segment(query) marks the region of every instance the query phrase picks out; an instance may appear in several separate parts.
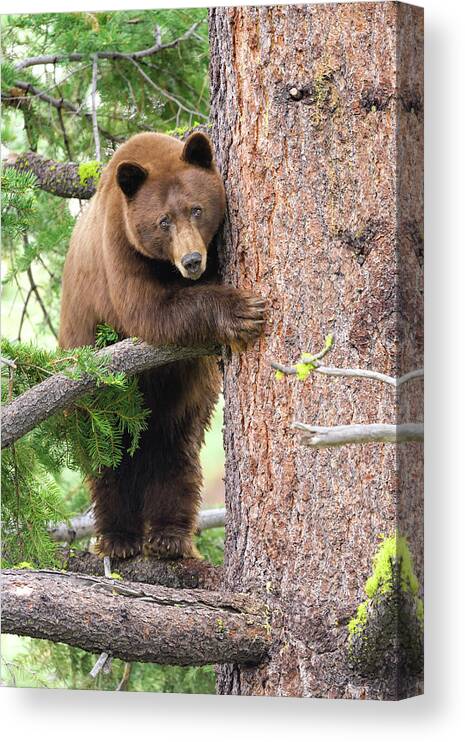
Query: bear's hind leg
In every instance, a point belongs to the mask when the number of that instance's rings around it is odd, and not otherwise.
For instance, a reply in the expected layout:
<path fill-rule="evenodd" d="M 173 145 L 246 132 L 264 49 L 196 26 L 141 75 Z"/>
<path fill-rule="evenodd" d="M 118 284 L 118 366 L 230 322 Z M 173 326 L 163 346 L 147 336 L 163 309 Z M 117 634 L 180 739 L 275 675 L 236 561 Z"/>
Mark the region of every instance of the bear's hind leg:
<path fill-rule="evenodd" d="M 156 476 L 146 487 L 144 494 L 144 518 L 146 526 L 144 548 L 145 553 L 161 558 L 196 558 L 200 556 L 192 540 L 196 530 L 202 480 L 199 458 L 199 446 L 192 442 L 188 446 L 184 437 L 184 449 L 181 441 L 173 442 L 169 449 L 159 440 L 156 457 L 157 461 Z"/>
<path fill-rule="evenodd" d="M 106 469 L 100 477 L 90 480 L 96 527 L 98 538 L 96 551 L 102 556 L 125 558 L 137 555 L 142 552 L 143 532 L 142 503 L 136 486 L 137 482 L 130 457 L 125 454 L 122 464 L 116 469 Z"/>

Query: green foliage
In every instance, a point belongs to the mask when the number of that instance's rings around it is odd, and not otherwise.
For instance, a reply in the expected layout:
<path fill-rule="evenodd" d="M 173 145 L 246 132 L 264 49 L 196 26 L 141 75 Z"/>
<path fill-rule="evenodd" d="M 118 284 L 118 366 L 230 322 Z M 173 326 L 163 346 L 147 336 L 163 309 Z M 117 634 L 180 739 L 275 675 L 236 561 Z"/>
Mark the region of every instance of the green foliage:
<path fill-rule="evenodd" d="M 147 130 L 166 131 L 174 128 L 192 127 L 195 121 L 206 122 L 209 107 L 207 10 L 198 9 L 49 13 L 4 17 L 3 46 L 5 62 L 2 66 L 4 91 L 9 90 L 17 79 L 26 80 L 58 98 L 62 97 L 78 106 L 84 101 L 84 110 L 91 111 L 88 99 L 92 73 L 92 54 L 115 50 L 124 54 L 151 48 L 155 44 L 154 27 L 160 27 L 162 44 L 168 44 L 184 35 L 195 22 L 200 22 L 196 32 L 177 46 L 137 60 L 146 78 L 129 59 L 99 59 L 97 88 L 99 97 L 98 116 L 99 125 L 114 137 L 127 137 L 134 133 Z M 6 118 L 27 118 L 27 138 L 37 143 L 39 151 L 57 159 L 69 156 L 56 110 L 49 110 L 46 102 L 31 98 L 31 104 L 18 110 L 9 106 L 4 113 Z M 79 160 L 93 159 L 94 149 L 91 121 L 64 111 L 63 116 L 72 158 L 79 154 Z M 84 58 L 77 62 L 62 61 L 54 68 L 29 67 L 19 72 L 14 70 L 14 64 L 27 56 L 46 55 L 65 55 L 80 52 Z M 103 144 L 110 154 L 117 140 L 110 137 Z"/>
<path fill-rule="evenodd" d="M 99 387 L 96 392 L 83 396 L 64 411 L 46 420 L 4 453 L 2 471 L 2 490 L 4 563 L 13 564 L 24 558 L 39 565 L 53 563 L 54 545 L 47 534 L 47 523 L 62 520 L 66 517 L 59 483 L 60 473 L 64 467 L 80 471 L 84 474 L 98 475 L 104 467 L 117 467 L 126 449 L 132 455 L 137 448 L 142 431 L 146 428 L 148 411 L 143 408 L 143 399 L 138 387 L 136 378 L 126 378 L 124 374 L 109 372 L 107 358 L 97 359 L 92 348 L 86 347 L 73 350 L 45 351 L 30 344 L 18 343 L 2 340 L 1 355 L 15 361 L 16 367 L 13 374 L 9 369 L 2 370 L 2 401 L 9 401 L 54 373 L 61 372 L 76 378 L 82 374 L 89 374 L 98 380 Z M 74 369 L 70 371 L 70 364 L 74 364 Z"/>
<path fill-rule="evenodd" d="M 23 641 L 22 651 L 16 654 L 13 661 L 2 661 L 2 679 L 5 686 L 84 689 L 115 690 L 123 676 L 124 662 L 117 659 L 112 660 L 110 673 L 99 673 L 95 681 L 89 674 L 97 659 L 97 655 L 90 654 L 80 649 L 63 644 L 49 642 L 45 640 L 29 639 Z M 174 693 L 211 694 L 215 693 L 215 674 L 212 666 L 192 667 L 162 666 L 147 663 L 132 663 L 127 691 L 136 691 Z"/>
<path fill-rule="evenodd" d="M 28 228 L 33 217 L 37 210 L 37 200 L 35 190 L 36 178 L 31 172 L 19 172 L 11 168 L 7 167 L 2 169 L 1 178 L 1 218 L 3 239 L 7 238 L 14 239 L 23 234 Z"/>
<path fill-rule="evenodd" d="M 204 558 L 212 564 L 216 565 L 220 565 L 223 563 L 224 551 L 224 528 L 215 528 L 202 531 L 196 539 L 197 547 Z"/>
<path fill-rule="evenodd" d="M 96 330 L 96 335 L 95 346 L 100 349 L 107 346 L 115 343 L 119 341 L 119 336 L 117 332 L 110 325 L 106 324 L 98 324 Z"/>

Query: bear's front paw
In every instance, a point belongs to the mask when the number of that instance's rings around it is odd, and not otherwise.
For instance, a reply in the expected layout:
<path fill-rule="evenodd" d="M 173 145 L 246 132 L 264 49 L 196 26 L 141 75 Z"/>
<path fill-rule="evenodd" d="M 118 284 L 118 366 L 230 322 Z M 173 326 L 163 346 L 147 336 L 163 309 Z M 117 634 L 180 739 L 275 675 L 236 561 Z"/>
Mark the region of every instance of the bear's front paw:
<path fill-rule="evenodd" d="M 251 344 L 256 341 L 262 332 L 265 321 L 266 300 L 247 293 L 241 292 L 236 301 L 232 309 L 230 323 L 226 330 L 226 335 L 225 340 L 232 350 L 238 352 L 244 350 Z"/>
<path fill-rule="evenodd" d="M 102 557 L 106 556 L 125 559 L 136 556 L 142 552 L 142 543 L 141 539 L 130 535 L 118 534 L 112 535 L 100 535 L 93 550 L 97 554 Z"/>
<path fill-rule="evenodd" d="M 177 532 L 172 529 L 149 530 L 144 545 L 144 554 L 163 559 L 194 558 L 200 559 L 201 556 L 193 542 L 191 534 L 184 534 Z"/>

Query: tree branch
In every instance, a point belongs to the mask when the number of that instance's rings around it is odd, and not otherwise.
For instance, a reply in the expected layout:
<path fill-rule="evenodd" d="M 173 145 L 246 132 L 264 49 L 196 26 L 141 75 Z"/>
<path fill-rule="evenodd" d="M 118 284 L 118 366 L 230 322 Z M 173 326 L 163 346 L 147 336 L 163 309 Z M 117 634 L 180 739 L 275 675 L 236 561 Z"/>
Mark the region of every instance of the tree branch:
<path fill-rule="evenodd" d="M 30 171 L 36 176 L 38 187 L 54 195 L 67 198 L 90 199 L 96 189 L 96 184 L 92 178 L 87 178 L 85 182 L 81 182 L 78 163 L 55 161 L 30 151 L 25 153 L 18 153 L 10 152 L 8 156 L 3 162 L 4 167 L 12 167 L 19 171 Z"/>
<path fill-rule="evenodd" d="M 247 595 L 199 590 L 177 590 L 144 584 L 137 585 L 117 580 L 48 571 L 3 570 L 2 578 L 2 632 L 66 643 L 94 653 L 105 652 L 128 662 L 137 661 L 181 665 L 201 665 L 213 663 L 257 663 L 265 659 L 270 640 L 268 609 Z"/>
<path fill-rule="evenodd" d="M 413 441 L 424 441 L 423 424 L 408 423 L 396 425 L 388 424 L 360 424 L 325 427 L 310 425 L 294 421 L 292 428 L 300 431 L 302 444 L 309 447 L 318 448 L 335 447 L 350 444 L 359 444 L 372 442 L 393 443 L 399 443 Z"/>
<path fill-rule="evenodd" d="M 91 103 L 92 105 L 92 125 L 95 148 L 95 158 L 98 162 L 101 160 L 100 145 L 99 131 L 97 117 L 97 88 L 98 66 L 98 55 L 94 54 L 93 58 L 92 71 Z"/>
<path fill-rule="evenodd" d="M 76 516 L 70 519 L 69 525 L 66 523 L 51 524 L 49 531 L 51 537 L 54 541 L 71 543 L 77 540 L 95 535 L 95 525 L 93 512 L 91 508 L 88 512 Z M 224 526 L 225 524 L 225 508 L 213 508 L 200 511 L 198 522 L 198 531 Z"/>
<path fill-rule="evenodd" d="M 37 286 L 34 279 L 31 266 L 28 267 L 27 274 L 30 284 L 30 289 L 34 294 L 43 314 L 45 320 L 51 332 L 56 339 L 58 336 L 43 301 Z M 25 235 L 24 239 L 27 245 L 27 235 Z"/>
<path fill-rule="evenodd" d="M 132 582 L 154 584 L 176 589 L 199 588 L 210 590 L 218 590 L 222 588 L 223 574 L 223 568 L 219 566 L 213 566 L 209 562 L 198 559 L 190 559 L 168 560 L 151 557 L 138 556 L 128 559 L 121 559 L 113 557 L 111 561 L 112 570 L 120 574 L 123 578 Z M 59 550 L 59 557 L 63 564 L 63 568 L 73 573 L 104 576 L 104 567 L 102 558 L 90 552 L 77 551 L 64 548 Z"/>
<path fill-rule="evenodd" d="M 57 109 L 66 110 L 74 114 L 85 118 L 92 123 L 92 113 L 83 110 L 79 107 L 68 101 L 62 98 L 56 98 L 38 88 L 27 81 L 16 80 L 13 84 L 14 88 L 18 88 L 47 103 Z M 125 138 L 119 135 L 114 135 L 99 126 L 98 131 L 107 139 L 113 142 L 115 141 L 122 142 Z"/>
<path fill-rule="evenodd" d="M 2 409 L 2 448 L 9 446 L 50 416 L 64 409 L 78 398 L 97 388 L 98 383 L 95 377 L 84 375 L 77 379 L 70 378 L 63 373 L 57 373 L 20 395 Z M 119 371 L 131 375 L 152 368 L 163 366 L 176 361 L 220 354 L 220 349 L 213 346 L 184 348 L 173 346 L 156 348 L 143 342 L 127 339 L 96 352 L 96 357 L 109 357 L 108 370 Z"/>
<path fill-rule="evenodd" d="M 409 372 L 400 377 L 393 377 L 386 374 L 368 369 L 327 367 L 323 366 L 312 360 L 316 367 L 310 373 L 317 373 L 332 376 L 369 379 L 383 382 L 397 388 L 406 382 L 413 379 L 424 377 L 424 370 L 420 368 Z M 297 370 L 295 366 L 286 366 L 274 361 L 271 363 L 271 367 L 287 375 L 297 375 Z"/>
<path fill-rule="evenodd" d="M 174 48 L 194 34 L 196 30 L 203 21 L 198 21 L 191 26 L 183 35 L 168 43 L 162 45 L 159 28 L 155 28 L 156 34 L 156 39 L 154 45 L 146 49 L 134 52 L 125 53 L 117 51 L 100 51 L 93 55 L 99 59 L 108 59 L 112 60 L 119 59 L 140 59 L 146 57 L 152 56 L 164 50 Z M 81 61 L 89 56 L 79 52 L 75 52 L 70 54 L 54 55 L 43 55 L 27 58 L 15 65 L 15 70 L 20 70 L 37 65 L 56 64 L 62 62 L 70 62 Z"/>

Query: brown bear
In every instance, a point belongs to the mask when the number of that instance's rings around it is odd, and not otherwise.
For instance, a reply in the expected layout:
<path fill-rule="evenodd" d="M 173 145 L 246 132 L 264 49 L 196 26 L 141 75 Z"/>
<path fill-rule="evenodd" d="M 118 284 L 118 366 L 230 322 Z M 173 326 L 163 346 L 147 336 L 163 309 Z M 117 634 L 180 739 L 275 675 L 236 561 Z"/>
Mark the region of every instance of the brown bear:
<path fill-rule="evenodd" d="M 121 338 L 135 336 L 155 345 L 175 344 L 186 346 L 214 341 L 240 351 L 259 336 L 264 322 L 264 301 L 247 293 L 218 283 L 216 252 L 212 240 L 222 220 L 225 207 L 224 188 L 213 158 L 210 140 L 202 132 L 195 132 L 183 143 L 170 136 L 152 133 L 138 134 L 119 147 L 104 170 L 96 193 L 76 223 L 64 269 L 59 343 L 64 349 L 94 344 L 97 324 L 107 323 L 117 330 Z M 166 558 L 196 556 L 192 538 L 195 531 L 202 479 L 198 456 L 220 388 L 220 372 L 215 357 L 179 361 L 140 375 L 139 380 L 146 407 L 151 411 L 147 430 L 143 433 L 139 448 L 132 457 L 126 453 L 118 469 L 108 469 L 90 482 L 100 554 L 126 558 L 142 551 Z"/>

